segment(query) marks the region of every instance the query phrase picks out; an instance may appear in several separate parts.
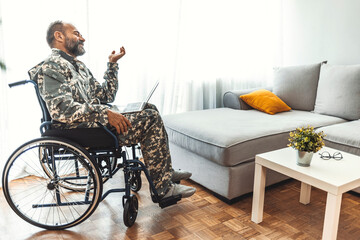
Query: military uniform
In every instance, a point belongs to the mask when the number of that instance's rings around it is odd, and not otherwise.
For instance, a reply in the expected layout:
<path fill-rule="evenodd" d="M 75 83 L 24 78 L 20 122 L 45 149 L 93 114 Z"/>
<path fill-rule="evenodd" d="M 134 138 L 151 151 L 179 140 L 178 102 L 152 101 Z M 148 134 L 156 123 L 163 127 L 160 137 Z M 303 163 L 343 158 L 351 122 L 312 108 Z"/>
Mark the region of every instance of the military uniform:
<path fill-rule="evenodd" d="M 106 104 L 114 101 L 118 87 L 118 81 L 117 77 L 118 67 L 117 63 L 108 63 L 104 77 L 105 81 L 102 85 L 95 79 L 85 64 L 62 51 L 54 48 L 51 55 L 43 62 L 33 68 L 29 72 L 30 78 L 38 83 L 40 93 L 46 104 L 50 114 L 55 123 L 52 125 L 56 128 L 89 128 L 98 127 L 97 122 L 112 129 L 108 122 L 107 113 L 108 106 Z M 160 197 L 165 195 L 171 183 L 171 177 L 173 172 L 169 150 L 167 134 L 159 113 L 154 105 L 147 104 L 146 108 L 140 112 L 123 115 L 131 122 L 132 126 L 125 135 L 118 135 L 120 145 L 127 145 L 140 143 L 144 161 Z"/>

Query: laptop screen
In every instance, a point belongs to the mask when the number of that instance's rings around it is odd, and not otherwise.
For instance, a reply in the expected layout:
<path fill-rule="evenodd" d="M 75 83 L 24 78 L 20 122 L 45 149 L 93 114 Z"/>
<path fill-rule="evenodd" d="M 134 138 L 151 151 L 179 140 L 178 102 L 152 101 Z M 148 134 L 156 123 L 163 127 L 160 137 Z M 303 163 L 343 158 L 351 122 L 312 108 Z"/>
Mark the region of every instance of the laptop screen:
<path fill-rule="evenodd" d="M 147 103 L 150 99 L 155 90 L 159 84 L 159 81 L 157 81 L 152 89 L 147 97 L 145 101 Z"/>

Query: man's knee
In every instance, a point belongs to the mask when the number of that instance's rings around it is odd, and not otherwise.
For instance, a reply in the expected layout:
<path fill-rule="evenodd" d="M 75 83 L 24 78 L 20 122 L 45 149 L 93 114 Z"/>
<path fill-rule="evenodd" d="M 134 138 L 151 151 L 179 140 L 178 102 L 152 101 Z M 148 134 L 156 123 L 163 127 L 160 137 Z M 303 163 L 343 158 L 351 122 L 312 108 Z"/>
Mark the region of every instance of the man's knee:
<path fill-rule="evenodd" d="M 156 110 L 149 109 L 145 109 L 147 117 L 145 127 L 146 129 L 150 128 L 154 129 L 152 130 L 155 134 L 156 135 L 162 135 L 164 131 L 164 124 L 160 115 Z"/>
<path fill-rule="evenodd" d="M 158 111 L 157 107 L 153 104 L 149 103 L 147 103 L 145 107 L 145 109 L 151 110 L 150 109 L 157 111 L 155 112 L 159 112 Z"/>
<path fill-rule="evenodd" d="M 143 111 L 145 111 L 149 118 L 154 119 L 161 119 L 159 112 L 153 109 L 146 109 Z"/>

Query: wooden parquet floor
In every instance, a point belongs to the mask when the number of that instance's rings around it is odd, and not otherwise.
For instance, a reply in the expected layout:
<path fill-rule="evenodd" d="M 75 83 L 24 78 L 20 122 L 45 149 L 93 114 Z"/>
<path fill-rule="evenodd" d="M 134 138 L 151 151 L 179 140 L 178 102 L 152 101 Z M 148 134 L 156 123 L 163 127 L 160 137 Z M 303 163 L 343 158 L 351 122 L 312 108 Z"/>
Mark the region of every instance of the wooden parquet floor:
<path fill-rule="evenodd" d="M 196 194 L 190 198 L 181 200 L 177 205 L 162 209 L 150 200 L 148 186 L 145 178 L 143 178 L 143 188 L 138 192 L 139 204 L 139 213 L 135 225 L 130 228 L 126 228 L 122 219 L 123 210 L 121 200 L 123 194 L 119 193 L 110 194 L 99 206 L 91 217 L 79 225 L 64 231 L 49 231 L 38 228 L 27 223 L 20 218 L 10 209 L 1 190 L 0 197 L 0 240 L 32 239 L 61 240 L 76 239 L 80 240 L 95 239 L 151 239 L 155 240 L 182 239 L 194 240 L 201 239 L 321 239 L 325 209 L 326 193 L 318 189 L 312 188 L 311 203 L 307 205 L 299 204 L 300 181 L 292 180 L 267 188 L 265 198 L 264 221 L 257 225 L 250 220 L 251 214 L 252 195 L 248 194 L 240 199 L 237 203 L 229 205 L 216 198 L 206 189 L 191 181 L 184 181 L 183 184 L 195 186 L 197 190 Z M 338 239 L 350 240 L 355 239 L 360 239 L 360 195 L 347 193 L 343 197 L 338 235 Z M 122 174 L 118 173 L 116 177 L 105 184 L 105 189 L 111 187 L 117 182 L 121 182 Z"/>

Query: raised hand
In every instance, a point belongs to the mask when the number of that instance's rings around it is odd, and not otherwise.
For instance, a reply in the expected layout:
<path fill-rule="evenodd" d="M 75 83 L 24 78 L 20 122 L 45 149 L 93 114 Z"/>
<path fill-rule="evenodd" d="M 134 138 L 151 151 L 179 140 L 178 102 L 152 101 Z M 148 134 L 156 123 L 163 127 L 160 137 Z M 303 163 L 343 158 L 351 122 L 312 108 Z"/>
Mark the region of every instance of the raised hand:
<path fill-rule="evenodd" d="M 120 48 L 120 52 L 118 53 L 117 54 L 115 50 L 113 51 L 112 52 L 109 56 L 109 62 L 111 62 L 115 63 L 126 54 L 125 49 L 123 46 Z"/>

